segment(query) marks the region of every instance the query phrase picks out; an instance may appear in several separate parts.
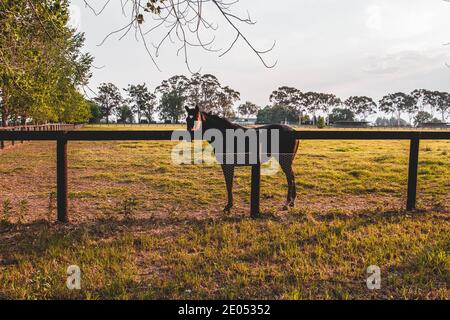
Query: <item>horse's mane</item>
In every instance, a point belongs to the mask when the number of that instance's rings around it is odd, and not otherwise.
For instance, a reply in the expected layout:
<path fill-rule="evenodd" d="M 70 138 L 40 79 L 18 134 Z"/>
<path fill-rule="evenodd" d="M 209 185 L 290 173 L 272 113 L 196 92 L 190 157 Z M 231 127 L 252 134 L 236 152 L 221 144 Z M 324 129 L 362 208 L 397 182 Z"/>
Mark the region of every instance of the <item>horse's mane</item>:
<path fill-rule="evenodd" d="M 223 124 L 224 126 L 239 127 L 241 126 L 234 124 L 229 120 L 225 118 L 211 113 L 203 112 L 204 115 L 206 115 L 206 117 Z"/>

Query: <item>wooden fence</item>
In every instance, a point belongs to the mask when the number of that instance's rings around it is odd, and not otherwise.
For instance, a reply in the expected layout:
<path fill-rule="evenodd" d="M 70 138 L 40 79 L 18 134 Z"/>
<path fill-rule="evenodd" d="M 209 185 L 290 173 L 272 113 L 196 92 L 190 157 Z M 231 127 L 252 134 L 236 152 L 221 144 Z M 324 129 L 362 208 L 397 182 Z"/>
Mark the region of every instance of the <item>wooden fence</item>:
<path fill-rule="evenodd" d="M 33 131 L 0 131 L 0 140 L 13 140 L 20 141 L 33 140 L 56 141 L 57 145 L 57 221 L 62 222 L 68 222 L 68 194 L 67 147 L 68 141 L 116 141 L 160 140 L 171 140 L 173 131 Z M 292 133 L 297 139 L 306 140 L 406 140 L 410 141 L 407 199 L 406 207 L 408 211 L 415 210 L 416 204 L 416 197 L 418 166 L 419 146 L 420 140 L 450 140 L 450 131 L 429 131 L 425 132 L 415 131 L 297 131 Z M 260 163 L 252 165 L 251 192 L 251 207 L 250 212 L 252 217 L 258 217 L 260 212 L 259 208 L 260 200 Z"/>
<path fill-rule="evenodd" d="M 0 127 L 0 131 L 25 131 L 29 132 L 42 131 L 62 131 L 75 130 L 82 125 L 66 124 L 43 124 L 41 125 L 28 125 L 16 126 L 4 127 Z M 0 142 L 0 150 L 4 149 L 6 146 L 5 140 L 1 139 Z M 14 147 L 16 140 L 14 139 L 9 140 L 10 145 Z M 23 143 L 23 139 L 19 142 Z"/>

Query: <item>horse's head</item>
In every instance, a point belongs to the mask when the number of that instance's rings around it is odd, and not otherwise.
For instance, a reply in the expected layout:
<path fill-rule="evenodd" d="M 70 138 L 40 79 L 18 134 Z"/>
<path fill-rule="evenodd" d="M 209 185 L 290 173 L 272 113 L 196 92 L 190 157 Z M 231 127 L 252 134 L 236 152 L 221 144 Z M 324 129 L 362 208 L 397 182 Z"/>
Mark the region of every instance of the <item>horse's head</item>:
<path fill-rule="evenodd" d="M 189 131 L 196 131 L 200 129 L 203 123 L 206 119 L 204 115 L 200 110 L 198 106 L 194 107 L 196 108 L 191 109 L 187 107 L 185 107 L 185 108 L 187 112 L 187 119 L 186 117 L 187 129 Z"/>

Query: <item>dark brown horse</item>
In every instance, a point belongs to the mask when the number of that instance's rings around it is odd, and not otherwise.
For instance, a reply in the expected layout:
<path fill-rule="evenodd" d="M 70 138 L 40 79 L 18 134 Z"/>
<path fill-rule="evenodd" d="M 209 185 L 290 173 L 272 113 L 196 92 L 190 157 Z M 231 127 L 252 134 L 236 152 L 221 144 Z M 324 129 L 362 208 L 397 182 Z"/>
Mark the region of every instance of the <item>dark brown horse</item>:
<path fill-rule="evenodd" d="M 187 115 L 187 130 L 191 132 L 201 130 L 204 132 L 211 129 L 219 130 L 224 137 L 227 130 L 242 130 L 246 131 L 252 129 L 261 132 L 262 128 L 268 131 L 274 130 L 278 130 L 278 156 L 274 155 L 277 159 L 286 177 L 288 185 L 287 199 L 283 208 L 286 210 L 290 207 L 295 207 L 296 192 L 295 177 L 292 168 L 293 161 L 298 150 L 299 142 L 291 133 L 295 130 L 290 127 L 285 125 L 272 124 L 253 128 L 248 128 L 235 124 L 224 118 L 201 111 L 198 107 L 191 109 L 186 107 Z M 216 149 L 216 157 L 221 164 L 226 184 L 228 196 L 228 202 L 224 209 L 225 212 L 229 212 L 233 206 L 233 195 L 232 191 L 235 166 L 240 165 L 235 163 L 224 163 L 222 157 L 220 160 Z M 269 144 L 273 144 L 275 141 L 269 141 Z M 210 143 L 213 141 L 207 141 Z"/>

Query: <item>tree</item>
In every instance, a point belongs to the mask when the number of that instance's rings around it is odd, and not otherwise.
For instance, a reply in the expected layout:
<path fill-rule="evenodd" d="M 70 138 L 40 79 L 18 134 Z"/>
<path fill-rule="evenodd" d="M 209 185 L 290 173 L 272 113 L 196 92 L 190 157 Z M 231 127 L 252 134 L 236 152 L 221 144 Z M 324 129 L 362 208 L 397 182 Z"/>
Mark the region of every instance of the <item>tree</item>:
<path fill-rule="evenodd" d="M 427 106 L 429 109 L 429 114 L 433 117 L 436 110 L 441 112 L 442 122 L 445 122 L 446 117 L 446 113 L 448 109 L 449 103 L 449 97 L 448 93 L 428 90 L 424 89 L 415 89 L 411 94 L 414 98 L 416 106 L 416 111 L 425 111 Z"/>
<path fill-rule="evenodd" d="M 185 101 L 186 105 L 193 107 L 198 106 L 200 109 L 205 110 L 205 106 L 207 102 L 207 96 L 203 89 L 203 81 L 204 83 L 203 77 L 206 77 L 207 75 L 202 76 L 200 73 L 196 73 L 191 76 L 188 82 L 187 88 L 185 96 L 186 100 Z M 216 82 L 218 86 L 218 82 L 217 78 L 211 75 L 215 80 L 215 84 Z"/>
<path fill-rule="evenodd" d="M 430 113 L 434 118 L 434 113 L 437 108 L 439 107 L 441 98 L 442 97 L 440 92 L 423 89 L 418 89 L 413 91 L 411 95 L 414 97 L 415 103 L 418 107 L 418 110 L 423 111 L 425 111 L 426 107 L 428 107 L 430 111 Z"/>
<path fill-rule="evenodd" d="M 130 102 L 130 107 L 133 113 L 137 115 L 138 123 L 142 123 L 141 122 L 142 115 L 146 116 L 149 121 L 151 121 L 155 105 L 154 101 L 156 97 L 149 91 L 145 83 L 144 84 L 132 85 L 130 84 L 125 90 L 128 94 L 129 98 L 128 99 L 129 104 Z"/>
<path fill-rule="evenodd" d="M 376 104 L 373 100 L 372 98 L 364 96 L 351 96 L 345 101 L 345 105 L 355 114 L 357 115 L 361 115 L 363 120 L 366 121 L 367 117 L 371 114 L 372 114 L 376 113 L 376 109 L 377 105 Z"/>
<path fill-rule="evenodd" d="M 202 75 L 196 72 L 191 78 L 188 84 L 188 88 L 186 96 L 186 103 L 193 107 L 198 106 L 202 110 L 206 112 L 214 112 L 216 108 L 217 96 L 221 89 L 221 85 L 218 79 L 214 75 L 208 74 Z"/>
<path fill-rule="evenodd" d="M 180 118 L 185 114 L 184 103 L 185 98 L 179 92 L 174 90 L 169 92 L 162 95 L 158 109 L 160 114 L 161 119 L 166 121 L 170 121 L 173 123 L 179 123 Z"/>
<path fill-rule="evenodd" d="M 397 125 L 400 126 L 401 124 L 401 113 L 408 111 L 411 106 L 415 104 L 415 99 L 411 96 L 407 94 L 399 92 L 399 93 L 390 94 L 385 96 L 380 100 L 379 105 L 379 109 L 383 112 L 393 114 L 397 113 Z"/>
<path fill-rule="evenodd" d="M 95 124 L 100 123 L 100 121 L 102 117 L 102 115 L 100 107 L 96 102 L 91 100 L 92 101 L 88 101 L 89 106 L 91 115 L 89 121 L 90 124 Z"/>
<path fill-rule="evenodd" d="M 446 121 L 448 110 L 450 110 L 450 94 L 446 92 L 439 92 L 438 95 L 439 97 L 437 105 L 437 110 L 441 112 L 442 122 L 443 123 L 447 122 Z"/>
<path fill-rule="evenodd" d="M 271 93 L 269 100 L 274 105 L 282 105 L 292 110 L 297 116 L 298 121 L 301 123 L 301 118 L 306 107 L 309 103 L 307 95 L 305 95 L 299 90 L 295 88 L 286 86 L 282 86 L 276 90 Z"/>
<path fill-rule="evenodd" d="M 398 126 L 398 119 L 394 117 L 389 118 L 383 117 L 378 117 L 375 122 L 376 127 L 377 126 L 386 127 L 391 127 Z M 405 120 L 401 119 L 400 120 L 400 126 L 407 126 L 408 124 Z"/>
<path fill-rule="evenodd" d="M 411 95 L 414 99 L 416 104 L 419 111 L 424 111 L 426 102 L 424 98 L 424 97 L 428 95 L 430 91 L 425 89 L 415 89 L 411 94 Z"/>
<path fill-rule="evenodd" d="M 413 119 L 415 115 L 416 115 L 419 110 L 417 105 L 413 100 L 412 102 L 405 105 L 405 107 L 404 111 L 408 114 L 409 119 L 409 123 L 412 127 L 413 123 Z"/>
<path fill-rule="evenodd" d="M 251 102 L 247 101 L 239 106 L 238 109 L 239 114 L 243 116 L 244 117 L 249 116 L 256 115 L 260 109 L 260 107 L 255 104 Z"/>
<path fill-rule="evenodd" d="M 133 114 L 132 110 L 129 106 L 124 104 L 117 108 L 116 107 L 115 111 L 118 121 L 116 122 L 125 123 L 133 123 Z"/>
<path fill-rule="evenodd" d="M 329 119 L 329 114 L 331 109 L 339 106 L 342 104 L 341 99 L 337 97 L 333 94 L 320 93 L 317 97 L 318 97 L 318 102 L 319 110 L 323 111 L 328 117 Z"/>
<path fill-rule="evenodd" d="M 277 104 L 272 106 L 267 106 L 263 109 L 258 111 L 257 118 L 257 123 L 282 123 L 286 121 L 291 122 L 297 122 L 298 120 L 297 114 L 290 108 L 286 106 Z"/>
<path fill-rule="evenodd" d="M 320 109 L 320 105 L 319 100 L 320 98 L 318 93 L 312 92 L 308 92 L 305 94 L 305 98 L 307 102 L 306 106 L 306 110 L 311 114 L 312 114 L 312 119 L 314 125 L 316 121 L 316 114 Z"/>
<path fill-rule="evenodd" d="M 98 95 L 94 99 L 96 103 L 100 106 L 101 113 L 103 118 L 106 118 L 106 122 L 109 123 L 109 118 L 121 105 L 123 101 L 121 94 L 118 88 L 114 84 L 110 83 L 102 83 L 98 89 Z"/>
<path fill-rule="evenodd" d="M 149 97 L 149 101 L 148 99 L 145 104 L 145 108 L 142 111 L 143 114 L 146 118 L 149 124 L 150 123 L 153 121 L 153 117 L 155 113 L 157 105 L 157 99 L 155 94 L 151 93 L 150 93 Z"/>
<path fill-rule="evenodd" d="M 69 18 L 68 5 L 68 0 L 40 1 L 36 0 L 18 1 L 5 0 L 0 3 L 0 85 L 2 122 L 3 126 L 7 124 L 8 119 L 16 119 L 24 123 L 29 119 L 36 123 L 48 121 L 84 121 L 89 113 L 89 106 L 77 89 L 86 85 L 91 75 L 90 70 L 93 59 L 90 55 L 81 51 L 85 39 L 83 33 L 77 33 L 67 25 Z"/>
<path fill-rule="evenodd" d="M 294 87 L 283 86 L 272 92 L 268 100 L 275 105 L 283 105 L 294 110 L 298 110 L 304 107 L 302 104 L 303 100 L 302 99 L 302 92 Z"/>
<path fill-rule="evenodd" d="M 226 118 L 230 118 L 235 116 L 235 113 L 233 109 L 234 103 L 240 99 L 240 93 L 234 90 L 227 86 L 221 88 L 221 90 L 217 93 L 216 97 L 217 101 L 216 103 L 217 107 L 215 111 L 217 114 Z"/>
<path fill-rule="evenodd" d="M 320 116 L 319 117 L 317 123 L 317 128 L 321 129 L 325 127 L 326 124 L 325 121 L 324 117 Z"/>
<path fill-rule="evenodd" d="M 218 79 L 214 75 L 208 74 L 203 75 L 196 73 L 187 81 L 183 91 L 183 95 L 186 105 L 193 107 L 198 106 L 203 112 L 213 112 L 225 117 L 230 117 L 234 115 L 233 105 L 240 99 L 240 93 L 228 86 L 222 86 Z"/>
<path fill-rule="evenodd" d="M 154 91 L 158 92 L 163 95 L 163 94 L 167 94 L 173 92 L 177 92 L 178 95 L 185 97 L 188 88 L 189 80 L 188 78 L 182 75 L 175 75 L 166 80 L 162 81 L 161 85 L 158 86 Z"/>
<path fill-rule="evenodd" d="M 185 112 L 183 107 L 185 103 L 188 90 L 189 79 L 182 75 L 177 75 L 163 81 L 154 91 L 160 94 L 160 103 L 158 109 L 161 119 L 174 123 L 178 123 L 181 117 Z"/>
<path fill-rule="evenodd" d="M 63 112 L 59 115 L 58 122 L 77 123 L 84 123 L 88 122 L 91 117 L 91 111 L 89 103 L 82 94 L 74 90 L 70 94 L 72 95 L 65 97 L 64 102 Z"/>
<path fill-rule="evenodd" d="M 334 108 L 331 113 L 329 117 L 329 119 L 330 123 L 334 123 L 340 121 L 354 121 L 355 119 L 355 115 L 350 109 L 338 108 Z"/>
<path fill-rule="evenodd" d="M 419 126 L 420 124 L 427 123 L 431 122 L 433 118 L 431 114 L 425 111 L 419 111 L 415 117 L 414 120 L 414 124 L 415 126 Z"/>

